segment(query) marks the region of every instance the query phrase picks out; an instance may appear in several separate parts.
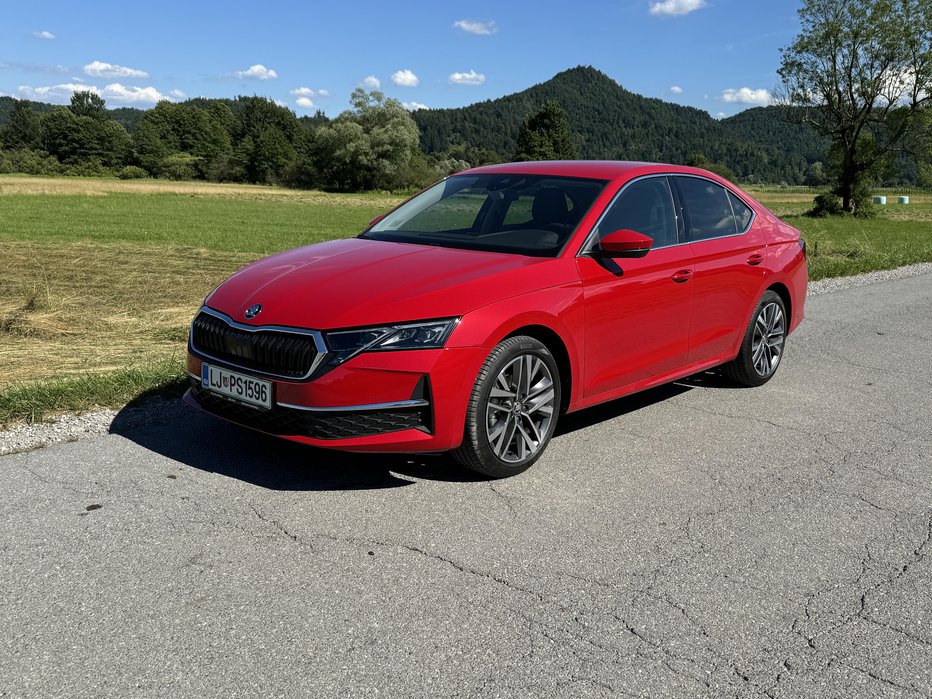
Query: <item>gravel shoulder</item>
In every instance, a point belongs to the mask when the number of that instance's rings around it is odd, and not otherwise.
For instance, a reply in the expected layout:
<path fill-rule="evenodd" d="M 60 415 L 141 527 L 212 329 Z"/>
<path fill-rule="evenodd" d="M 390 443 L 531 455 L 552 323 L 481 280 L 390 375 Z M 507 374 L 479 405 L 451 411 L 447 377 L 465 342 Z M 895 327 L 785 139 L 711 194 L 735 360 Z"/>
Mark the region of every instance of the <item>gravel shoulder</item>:
<path fill-rule="evenodd" d="M 58 443 L 71 442 L 108 433 L 115 417 L 121 412 L 127 420 L 141 422 L 172 419 L 188 409 L 178 402 L 154 399 L 140 406 L 128 409 L 96 411 L 77 415 L 64 415 L 55 417 L 46 422 L 16 426 L 6 431 L 0 431 L 0 455 L 22 452 Z M 883 270 L 858 275 L 820 280 L 809 284 L 808 293 L 810 297 L 894 280 L 932 273 L 932 263 L 921 263 L 888 270 Z"/>

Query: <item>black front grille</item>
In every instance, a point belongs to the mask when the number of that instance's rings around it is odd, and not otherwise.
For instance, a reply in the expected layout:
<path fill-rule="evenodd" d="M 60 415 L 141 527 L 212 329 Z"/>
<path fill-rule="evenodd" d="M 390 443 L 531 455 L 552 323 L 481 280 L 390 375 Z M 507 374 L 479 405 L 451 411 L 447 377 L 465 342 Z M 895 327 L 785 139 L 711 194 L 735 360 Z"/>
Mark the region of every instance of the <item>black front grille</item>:
<path fill-rule="evenodd" d="M 202 312 L 195 319 L 192 326 L 192 344 L 194 349 L 206 355 L 228 363 L 262 372 L 290 378 L 302 378 L 307 375 L 317 354 L 315 342 L 311 336 L 277 331 L 265 330 L 251 332 L 235 328 L 221 318 Z"/>
<path fill-rule="evenodd" d="M 421 429 L 426 431 L 429 423 L 429 406 L 396 409 L 353 412 L 311 412 L 275 406 L 270 410 L 255 409 L 223 398 L 194 385 L 191 389 L 191 397 L 206 411 L 236 423 L 272 434 L 286 436 L 304 436 L 325 440 L 369 436 L 411 429 Z"/>

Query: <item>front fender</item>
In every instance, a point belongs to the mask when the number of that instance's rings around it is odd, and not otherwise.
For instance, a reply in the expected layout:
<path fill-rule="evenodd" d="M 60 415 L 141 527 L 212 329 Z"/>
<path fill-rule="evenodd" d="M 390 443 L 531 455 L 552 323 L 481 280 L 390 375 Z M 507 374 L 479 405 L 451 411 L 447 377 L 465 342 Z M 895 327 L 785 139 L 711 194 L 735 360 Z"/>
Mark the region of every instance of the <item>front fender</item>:
<path fill-rule="evenodd" d="M 570 367 L 571 388 L 570 403 L 575 402 L 580 385 L 577 378 L 581 376 L 585 323 L 581 283 L 556 286 L 520 295 L 490 304 L 465 314 L 448 341 L 447 346 L 452 347 L 480 346 L 490 350 L 503 340 L 523 328 L 534 326 L 545 328 L 557 336 L 565 348 Z"/>

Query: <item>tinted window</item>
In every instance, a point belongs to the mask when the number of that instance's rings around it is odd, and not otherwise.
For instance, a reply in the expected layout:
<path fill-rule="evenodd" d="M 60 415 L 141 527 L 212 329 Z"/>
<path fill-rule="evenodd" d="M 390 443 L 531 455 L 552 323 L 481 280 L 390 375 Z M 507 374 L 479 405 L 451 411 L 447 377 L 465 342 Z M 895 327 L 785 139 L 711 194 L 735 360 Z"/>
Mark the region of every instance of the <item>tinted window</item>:
<path fill-rule="evenodd" d="M 636 181 L 627 187 L 609 208 L 598 226 L 597 233 L 599 238 L 618 230 L 629 229 L 654 239 L 654 248 L 677 244 L 677 226 L 669 180 L 665 177 L 654 177 Z"/>
<path fill-rule="evenodd" d="M 727 191 L 733 210 L 736 219 L 738 232 L 742 233 L 747 230 L 751 222 L 753 216 L 753 212 L 746 204 L 730 191 Z"/>
<path fill-rule="evenodd" d="M 552 257 L 559 252 L 604 186 L 605 181 L 540 175 L 497 173 L 493 174 L 462 175 L 449 178 L 415 197 L 374 224 L 362 237 L 371 239 Z"/>
<path fill-rule="evenodd" d="M 677 177 L 677 183 L 688 215 L 689 225 L 689 240 L 694 241 L 732 235 L 738 232 L 730 202 L 725 188 L 708 180 L 690 177 Z"/>

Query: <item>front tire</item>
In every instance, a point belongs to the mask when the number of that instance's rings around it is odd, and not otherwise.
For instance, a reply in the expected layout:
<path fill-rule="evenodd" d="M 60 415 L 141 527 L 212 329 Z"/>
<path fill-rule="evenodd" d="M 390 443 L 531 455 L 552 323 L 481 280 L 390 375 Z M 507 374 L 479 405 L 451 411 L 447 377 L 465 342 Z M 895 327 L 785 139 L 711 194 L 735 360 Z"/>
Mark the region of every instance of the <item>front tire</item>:
<path fill-rule="evenodd" d="M 781 362 L 785 346 L 788 324 L 785 308 L 782 298 L 773 291 L 767 290 L 756 306 L 745 334 L 737 357 L 724 367 L 726 375 L 738 384 L 751 387 L 763 385 L 773 377 Z"/>
<path fill-rule="evenodd" d="M 558 367 L 551 353 L 543 343 L 530 336 L 516 336 L 502 341 L 490 353 L 480 371 L 470 396 L 466 418 L 463 444 L 451 453 L 458 463 L 474 471 L 493 478 L 513 476 L 526 470 L 540 457 L 553 435 L 561 403 L 561 387 Z"/>

